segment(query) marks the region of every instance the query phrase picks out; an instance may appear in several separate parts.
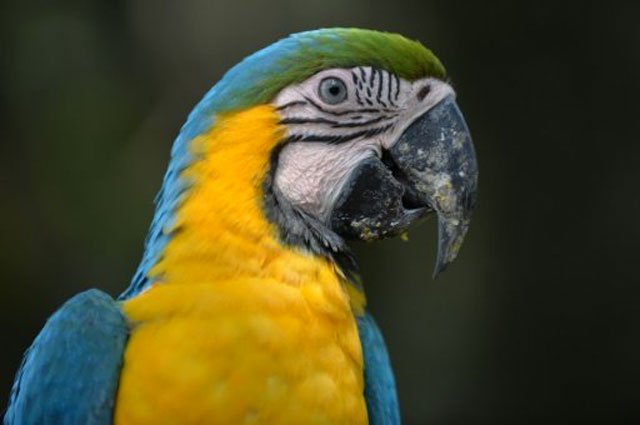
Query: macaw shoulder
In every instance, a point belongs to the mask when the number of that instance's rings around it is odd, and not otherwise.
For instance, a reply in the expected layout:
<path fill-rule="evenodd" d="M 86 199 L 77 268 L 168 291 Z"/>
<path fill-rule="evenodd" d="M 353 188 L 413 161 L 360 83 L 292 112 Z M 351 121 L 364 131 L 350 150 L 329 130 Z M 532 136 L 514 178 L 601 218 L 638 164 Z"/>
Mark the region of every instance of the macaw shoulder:
<path fill-rule="evenodd" d="M 92 289 L 77 295 L 68 301 L 51 317 L 26 353 L 12 389 L 10 403 L 4 418 L 4 425 L 31 425 L 47 423 L 105 425 L 111 424 L 114 402 L 128 331 L 127 323 L 117 303 L 108 295 L 96 289 Z"/>

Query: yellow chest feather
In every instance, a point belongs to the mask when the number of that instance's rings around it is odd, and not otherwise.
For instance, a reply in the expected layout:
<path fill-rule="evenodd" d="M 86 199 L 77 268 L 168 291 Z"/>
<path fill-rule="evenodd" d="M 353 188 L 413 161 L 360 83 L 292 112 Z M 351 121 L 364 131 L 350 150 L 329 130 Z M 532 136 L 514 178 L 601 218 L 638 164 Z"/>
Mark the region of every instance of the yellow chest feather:
<path fill-rule="evenodd" d="M 356 325 L 342 288 L 322 288 L 315 284 L 294 287 L 264 280 L 243 280 L 218 283 L 214 291 L 207 285 L 158 286 L 125 304 L 125 312 L 138 323 L 129 340 L 119 390 L 115 420 L 116 424 L 360 424 L 366 424 L 366 408 L 363 396 L 362 357 Z"/>
<path fill-rule="evenodd" d="M 132 325 L 118 391 L 114 421 L 116 425 L 197 424 L 239 425 L 244 424 L 367 424 L 367 414 L 363 391 L 363 360 L 354 313 L 362 309 L 364 297 L 344 282 L 329 261 L 282 245 L 262 209 L 262 185 L 268 171 L 271 152 L 283 135 L 278 116 L 271 106 L 261 106 L 217 119 L 214 129 L 192 141 L 191 154 L 198 159 L 182 174 L 194 184 L 176 214 L 174 228 L 165 229 L 174 235 L 148 276 L 155 283 L 148 290 L 124 303 L 123 308 Z"/>

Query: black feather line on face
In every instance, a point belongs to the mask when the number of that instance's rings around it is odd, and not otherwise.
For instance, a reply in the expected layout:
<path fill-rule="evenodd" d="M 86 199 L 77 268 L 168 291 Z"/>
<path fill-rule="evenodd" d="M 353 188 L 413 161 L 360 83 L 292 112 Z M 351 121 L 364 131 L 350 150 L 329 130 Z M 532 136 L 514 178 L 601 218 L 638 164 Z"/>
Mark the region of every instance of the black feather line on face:
<path fill-rule="evenodd" d="M 285 104 L 281 105 L 277 107 L 276 108 L 277 111 L 281 111 L 293 106 L 300 106 L 305 105 L 308 103 L 307 102 L 299 100 L 295 101 L 292 101 Z"/>
<path fill-rule="evenodd" d="M 344 122 L 330 126 L 333 128 L 352 128 L 366 126 L 377 123 L 383 121 L 391 119 L 397 116 L 397 113 L 392 115 L 384 116 L 380 116 L 366 121 L 354 122 Z"/>
<path fill-rule="evenodd" d="M 378 93 L 377 91 L 376 101 L 384 107 L 386 108 L 388 107 L 386 103 L 382 100 L 382 92 L 384 84 L 384 75 L 386 74 L 380 71 L 380 80 L 378 86 Z"/>
<path fill-rule="evenodd" d="M 385 108 L 380 109 L 370 108 L 355 109 L 342 111 L 331 111 L 323 107 L 314 101 L 310 98 L 305 96 L 305 100 L 314 107 L 320 111 L 327 114 L 337 116 L 343 116 L 349 114 L 369 113 L 390 112 L 396 112 Z"/>
<path fill-rule="evenodd" d="M 360 71 L 360 76 L 363 81 L 366 81 L 366 73 L 363 67 L 358 67 L 359 73 Z"/>
<path fill-rule="evenodd" d="M 391 96 L 392 96 L 393 77 L 395 77 L 395 75 L 388 74 L 388 88 L 387 99 L 389 103 L 392 107 L 396 107 L 397 106 Z"/>
<path fill-rule="evenodd" d="M 393 127 L 393 124 L 384 125 L 386 126 L 340 135 L 330 135 L 308 134 L 299 134 L 288 136 L 285 140 L 286 143 L 293 142 L 323 142 L 333 144 L 340 144 L 360 138 L 369 138 L 384 133 Z"/>
<path fill-rule="evenodd" d="M 297 117 L 289 117 L 283 119 L 279 121 L 279 124 L 288 125 L 296 125 L 313 124 L 318 123 L 323 124 L 336 125 L 341 123 L 339 121 L 332 120 L 320 117 L 315 118 Z"/>
<path fill-rule="evenodd" d="M 352 69 L 351 73 L 352 77 L 352 82 L 353 80 L 354 85 L 358 85 L 359 81 L 359 80 L 355 72 Z"/>
<path fill-rule="evenodd" d="M 394 79 L 396 82 L 396 88 L 394 98 L 395 101 L 397 101 L 399 96 L 400 88 L 400 81 L 398 77 L 394 73 Z"/>
<path fill-rule="evenodd" d="M 316 118 L 296 117 L 291 117 L 285 118 L 279 121 L 279 124 L 288 125 L 324 124 L 328 124 L 332 128 L 350 128 L 363 127 L 383 121 L 395 118 L 398 114 L 393 114 L 389 115 L 384 115 L 364 121 L 336 121 L 320 117 Z M 356 118 L 362 119 L 361 115 Z M 354 119 L 357 117 L 351 117 Z"/>
<path fill-rule="evenodd" d="M 375 68 L 370 74 L 369 72 L 369 76 L 368 83 L 370 88 L 373 89 L 374 87 L 374 82 L 376 74 Z"/>

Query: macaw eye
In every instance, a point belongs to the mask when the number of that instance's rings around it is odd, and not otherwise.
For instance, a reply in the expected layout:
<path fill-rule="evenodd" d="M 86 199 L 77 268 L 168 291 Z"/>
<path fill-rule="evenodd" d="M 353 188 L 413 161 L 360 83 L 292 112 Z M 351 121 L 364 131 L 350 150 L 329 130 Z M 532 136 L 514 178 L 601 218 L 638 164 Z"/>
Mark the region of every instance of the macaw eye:
<path fill-rule="evenodd" d="M 319 85 L 318 90 L 319 97 L 326 103 L 331 105 L 335 105 L 341 103 L 346 100 L 347 96 L 347 88 L 345 84 L 341 79 L 334 77 L 329 77 L 322 80 Z"/>

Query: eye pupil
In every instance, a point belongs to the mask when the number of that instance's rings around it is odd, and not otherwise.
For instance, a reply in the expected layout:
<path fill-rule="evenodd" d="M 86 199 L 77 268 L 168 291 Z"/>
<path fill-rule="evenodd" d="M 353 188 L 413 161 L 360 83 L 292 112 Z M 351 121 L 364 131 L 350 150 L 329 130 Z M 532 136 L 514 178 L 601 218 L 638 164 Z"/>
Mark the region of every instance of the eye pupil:
<path fill-rule="evenodd" d="M 318 93 L 323 102 L 332 105 L 338 104 L 344 102 L 346 99 L 348 94 L 346 85 L 341 79 L 334 77 L 328 77 L 321 81 L 318 88 Z"/>

